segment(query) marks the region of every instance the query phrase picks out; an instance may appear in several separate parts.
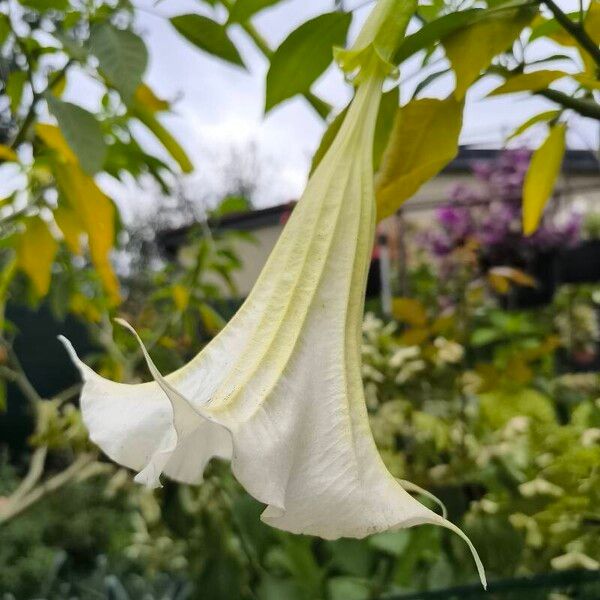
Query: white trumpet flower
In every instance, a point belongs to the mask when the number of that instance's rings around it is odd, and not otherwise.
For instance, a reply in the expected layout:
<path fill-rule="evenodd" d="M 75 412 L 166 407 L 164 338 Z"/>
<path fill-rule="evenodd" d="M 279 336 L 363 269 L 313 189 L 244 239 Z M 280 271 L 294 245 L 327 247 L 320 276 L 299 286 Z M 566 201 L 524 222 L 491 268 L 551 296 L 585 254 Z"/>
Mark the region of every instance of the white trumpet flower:
<path fill-rule="evenodd" d="M 163 378 L 144 350 L 154 382 L 138 385 L 117 384 L 100 377 L 80 361 L 71 346 L 64 340 L 84 379 L 80 408 L 91 438 L 112 460 L 138 471 L 136 481 L 157 487 L 161 473 L 179 481 L 197 483 L 212 455 L 230 459 L 233 473 L 249 493 L 267 506 L 261 517 L 267 524 L 287 531 L 333 539 L 341 537 L 361 538 L 385 530 L 432 524 L 448 527 L 466 540 L 473 553 L 484 586 L 484 570 L 471 543 L 457 527 L 413 498 L 383 465 L 370 430 L 361 377 L 360 344 L 366 282 L 375 228 L 375 204 L 372 163 L 373 138 L 385 73 L 383 58 L 390 54 L 414 7 L 401 0 L 380 0 L 352 50 L 341 57 L 352 68 L 360 68 L 358 91 L 339 132 L 314 174 L 247 300 L 223 331 L 187 366 Z M 405 484 L 410 491 L 421 489 Z"/>

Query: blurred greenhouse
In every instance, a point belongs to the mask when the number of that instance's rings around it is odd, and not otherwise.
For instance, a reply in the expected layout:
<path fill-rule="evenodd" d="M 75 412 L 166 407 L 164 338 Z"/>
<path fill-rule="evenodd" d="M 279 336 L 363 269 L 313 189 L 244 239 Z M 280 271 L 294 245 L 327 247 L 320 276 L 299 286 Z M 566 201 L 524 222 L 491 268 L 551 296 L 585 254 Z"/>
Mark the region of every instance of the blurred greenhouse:
<path fill-rule="evenodd" d="M 464 600 L 592 600 L 600 598 L 600 161 L 600 2 L 385 0 L 371 2 L 247 0 L 151 1 L 8 0 L 0 3 L 0 533 L 0 600 Z M 387 493 L 365 456 L 377 455 L 377 473 L 407 496 L 406 519 L 383 527 L 368 503 L 347 507 L 346 499 Z M 215 133 L 232 127 L 240 139 L 246 102 L 261 105 L 254 138 L 274 144 L 276 157 L 234 143 L 219 151 Z M 470 144 L 474 119 L 502 133 L 496 141 Z M 489 585 L 485 592 L 478 577 L 473 556 L 480 557 Z M 233 338 L 246 319 L 257 325 L 251 336 Z M 335 472 L 345 442 L 354 461 Z M 338 362 L 343 365 L 341 404 L 335 395 Z M 180 98 L 186 94 L 209 97 L 203 108 Z M 70 356 L 58 336 L 68 339 L 85 365 Z M 284 503 L 276 504 L 279 476 L 285 480 Z M 268 425 L 245 430 L 258 413 Z M 428 510 L 410 517 L 414 498 Z M 192 385 L 185 379 L 194 368 L 200 373 Z M 140 341 L 116 321 L 131 324 Z M 257 406 L 243 404 L 245 390 Z"/>

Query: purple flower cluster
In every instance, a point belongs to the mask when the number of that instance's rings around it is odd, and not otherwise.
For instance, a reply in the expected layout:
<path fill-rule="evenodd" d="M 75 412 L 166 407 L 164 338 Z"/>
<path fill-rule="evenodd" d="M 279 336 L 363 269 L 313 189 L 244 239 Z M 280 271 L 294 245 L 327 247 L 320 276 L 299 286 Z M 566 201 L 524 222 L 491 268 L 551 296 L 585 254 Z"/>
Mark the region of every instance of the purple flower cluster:
<path fill-rule="evenodd" d="M 512 254 L 519 250 L 533 249 L 547 251 L 560 247 L 574 245 L 579 241 L 582 223 L 580 215 L 574 214 L 563 216 L 547 214 L 536 234 L 530 237 L 523 237 L 521 224 L 522 206 L 522 188 L 531 155 L 527 149 L 505 150 L 495 161 L 479 162 L 473 165 L 473 171 L 476 181 L 473 185 L 457 184 L 451 192 L 450 201 L 436 210 L 437 230 L 426 233 L 426 244 L 437 257 L 447 256 L 470 240 L 477 242 L 483 251 L 495 255 L 502 255 L 507 251 Z"/>

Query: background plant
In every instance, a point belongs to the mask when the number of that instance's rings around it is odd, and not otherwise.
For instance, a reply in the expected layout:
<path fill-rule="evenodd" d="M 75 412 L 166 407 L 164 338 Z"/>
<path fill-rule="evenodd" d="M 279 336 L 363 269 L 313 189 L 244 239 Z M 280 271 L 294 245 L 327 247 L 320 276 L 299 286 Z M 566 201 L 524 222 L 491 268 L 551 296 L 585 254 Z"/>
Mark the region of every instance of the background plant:
<path fill-rule="evenodd" d="M 129 336 L 112 328 L 111 318 L 119 313 L 137 326 L 162 371 L 178 368 L 216 333 L 233 308 L 223 301 L 223 290 L 234 291 L 231 275 L 242 263 L 231 247 L 235 237 L 197 226 L 183 260 L 166 263 L 158 250 L 157 229 L 169 225 L 159 219 L 127 228 L 103 184 L 110 178 L 153 179 L 164 193 L 177 198 L 180 175 L 193 169 L 189 157 L 158 120 L 172 108 L 144 83 L 148 50 L 134 26 L 136 7 L 133 3 L 19 0 L 0 4 L 0 155 L 3 171 L 19 174 L 17 187 L 1 202 L 0 367 L 4 387 L 19 388 L 33 418 L 28 454 L 4 460 L 0 481 L 0 591 L 18 598 L 131 597 L 186 598 L 201 590 L 209 598 L 375 598 L 388 591 L 432 590 L 465 581 L 472 575 L 461 546 L 442 531 L 427 528 L 332 543 L 270 531 L 257 520 L 261 507 L 244 493 L 218 462 L 212 465 L 204 485 L 194 489 L 169 483 L 154 496 L 132 485 L 126 474 L 105 463 L 88 441 L 76 407 L 77 385 L 41 398 L 13 347 L 20 331 L 6 316 L 13 306 L 50 307 L 57 318 L 72 317 L 83 323 L 91 347 L 87 359 L 109 377 L 130 382 L 147 378 L 143 360 Z M 453 227 L 447 264 L 428 259 L 409 265 L 410 298 L 395 299 L 393 320 L 367 315 L 364 326 L 364 377 L 374 434 L 393 474 L 435 491 L 477 544 L 493 578 L 575 568 L 598 569 L 598 476 L 599 386 L 597 374 L 571 373 L 564 355 L 597 350 L 596 288 L 569 288 L 544 312 L 506 312 L 493 293 L 528 283 L 524 272 L 481 270 L 480 251 L 516 245 L 525 254 L 547 231 L 553 212 L 529 240 L 513 230 L 523 203 L 525 234 L 534 232 L 559 170 L 571 115 L 598 120 L 599 3 L 595 1 L 566 15 L 552 2 L 483 3 L 421 2 L 416 10 L 413 30 L 394 58 L 401 71 L 382 103 L 374 151 L 380 216 L 391 214 L 423 184 L 440 171 L 457 153 L 466 93 L 479 79 L 504 79 L 495 93 L 538 94 L 557 105 L 522 124 L 510 139 L 535 126 L 548 127 L 548 137 L 528 163 L 518 152 L 507 167 L 519 176 L 498 182 L 494 171 L 480 174 L 508 219 L 492 221 L 468 189 L 454 195 L 459 205 L 440 213 L 440 221 Z M 279 2 L 219 0 L 199 3 L 198 13 L 171 17 L 171 25 L 200 50 L 242 68 L 245 59 L 230 37 L 230 28 L 238 25 L 270 62 L 266 85 L 266 111 L 299 93 L 329 122 L 315 165 L 341 122 L 311 88 L 333 60 L 332 46 L 344 44 L 352 16 L 338 7 L 296 28 L 278 48 L 271 48 L 253 23 L 253 16 Z M 100 90 L 96 105 L 79 106 L 70 86 L 81 78 L 92 79 Z M 137 138 L 140 122 L 165 149 L 168 157 L 158 158 Z M 444 99 L 422 97 L 436 83 L 453 73 L 455 89 Z M 495 244 L 490 236 L 464 243 L 487 223 L 508 225 Z M 411 80 L 415 95 L 401 106 L 399 90 Z M 230 198 L 216 212 L 241 209 L 240 201 Z M 505 256 L 494 265 L 507 267 Z"/>

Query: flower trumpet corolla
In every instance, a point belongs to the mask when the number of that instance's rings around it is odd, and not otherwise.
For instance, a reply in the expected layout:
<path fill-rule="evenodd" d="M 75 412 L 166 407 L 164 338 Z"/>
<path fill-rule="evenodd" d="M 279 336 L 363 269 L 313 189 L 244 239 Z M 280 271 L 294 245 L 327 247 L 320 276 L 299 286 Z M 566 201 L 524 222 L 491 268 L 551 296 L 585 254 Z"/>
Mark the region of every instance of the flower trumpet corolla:
<path fill-rule="evenodd" d="M 73 356 L 85 381 L 81 398 L 82 414 L 93 441 L 115 461 L 139 471 L 136 480 L 150 486 L 159 485 L 160 472 L 183 482 L 198 482 L 211 456 L 230 457 L 234 475 L 251 495 L 268 506 L 261 517 L 267 524 L 288 531 L 333 539 L 341 537 L 360 538 L 384 530 L 432 523 L 452 529 L 465 539 L 473 551 L 483 581 L 483 568 L 471 544 L 458 528 L 414 499 L 384 466 L 370 431 L 361 378 L 360 344 L 366 282 L 375 228 L 372 147 L 383 82 L 389 70 L 385 55 L 393 51 L 391 32 L 379 33 L 391 23 L 398 37 L 403 31 L 415 5 L 398 0 L 382 0 L 375 8 L 353 50 L 340 53 L 341 64 L 358 73 L 356 96 L 331 147 L 316 170 L 246 302 L 218 336 L 189 365 L 163 378 L 145 352 L 154 382 L 138 385 L 116 384 L 99 376 Z M 406 484 L 410 492 L 420 489 Z"/>

